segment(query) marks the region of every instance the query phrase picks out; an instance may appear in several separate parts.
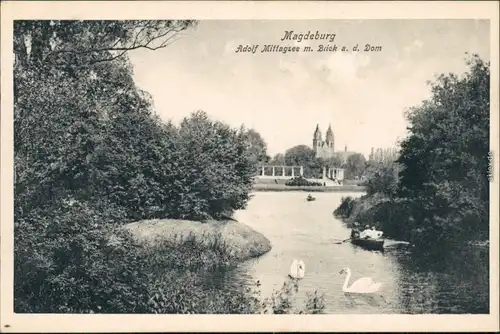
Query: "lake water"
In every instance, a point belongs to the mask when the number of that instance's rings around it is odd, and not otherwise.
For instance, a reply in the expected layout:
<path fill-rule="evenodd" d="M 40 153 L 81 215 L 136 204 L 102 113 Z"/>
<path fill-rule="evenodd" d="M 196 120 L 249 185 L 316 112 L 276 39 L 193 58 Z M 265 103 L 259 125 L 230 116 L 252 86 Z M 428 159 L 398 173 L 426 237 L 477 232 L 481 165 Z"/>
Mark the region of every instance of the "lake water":
<path fill-rule="evenodd" d="M 262 284 L 260 288 L 264 296 L 270 296 L 274 289 L 279 289 L 287 278 L 291 262 L 295 259 L 302 259 L 306 266 L 306 273 L 300 284 L 295 306 L 305 305 L 307 292 L 319 291 L 325 295 L 325 313 L 357 314 L 362 313 L 404 313 L 408 314 L 443 313 L 489 313 L 488 248 L 464 247 L 460 250 L 432 256 L 419 254 L 410 246 L 388 240 L 384 252 L 367 251 L 349 243 L 335 244 L 339 239 L 347 239 L 350 232 L 341 221 L 335 218 L 332 213 L 344 196 L 361 197 L 361 193 L 315 193 L 316 201 L 308 202 L 304 198 L 308 195 L 303 192 L 257 192 L 249 203 L 247 209 L 237 212 L 236 219 L 262 233 L 271 241 L 273 248 L 269 253 L 240 265 L 226 275 L 226 284 L 239 285 L 251 284 L 258 280 Z M 349 267 L 352 272 L 350 283 L 359 278 L 367 276 L 383 284 L 381 291 L 382 298 L 369 299 L 358 297 L 350 298 L 341 291 L 346 276 L 338 274 L 343 267 Z"/>

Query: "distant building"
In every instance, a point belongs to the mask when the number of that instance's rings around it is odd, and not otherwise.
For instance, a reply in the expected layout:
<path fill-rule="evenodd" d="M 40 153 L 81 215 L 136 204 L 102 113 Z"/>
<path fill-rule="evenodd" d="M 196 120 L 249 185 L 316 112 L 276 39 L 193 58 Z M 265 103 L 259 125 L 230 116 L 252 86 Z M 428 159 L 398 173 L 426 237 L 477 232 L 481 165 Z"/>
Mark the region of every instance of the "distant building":
<path fill-rule="evenodd" d="M 322 139 L 322 135 L 318 124 L 315 131 L 313 135 L 313 149 L 315 153 L 316 158 L 321 158 L 326 160 L 332 158 L 335 152 L 334 147 L 334 137 L 333 132 L 330 125 L 326 133 L 326 137 L 324 141 Z"/>
<path fill-rule="evenodd" d="M 325 160 L 335 157 L 339 157 L 341 161 L 345 164 L 349 156 L 354 154 L 357 152 L 348 151 L 346 145 L 343 151 L 335 152 L 335 141 L 333 132 L 330 124 L 327 130 L 325 140 L 323 141 L 321 132 L 318 124 L 314 132 L 313 137 L 313 149 L 315 153 L 316 158 L 321 158 Z"/>

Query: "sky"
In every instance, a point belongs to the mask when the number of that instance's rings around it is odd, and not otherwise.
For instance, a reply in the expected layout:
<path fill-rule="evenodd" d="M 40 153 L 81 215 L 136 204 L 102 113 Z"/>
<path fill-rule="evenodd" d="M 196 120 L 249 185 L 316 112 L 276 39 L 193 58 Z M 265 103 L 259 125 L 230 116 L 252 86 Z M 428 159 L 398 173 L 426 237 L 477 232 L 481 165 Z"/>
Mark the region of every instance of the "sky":
<path fill-rule="evenodd" d="M 404 113 L 407 108 L 418 105 L 431 96 L 427 82 L 441 73 L 465 73 L 465 52 L 478 54 L 485 60 L 489 60 L 489 22 L 482 20 L 213 20 L 199 22 L 196 28 L 187 31 L 176 41 L 165 48 L 154 51 L 142 49 L 131 52 L 129 56 L 134 69 L 134 78 L 138 86 L 152 95 L 156 113 L 162 118 L 177 123 L 194 111 L 203 110 L 211 117 L 237 127 L 242 124 L 259 132 L 267 144 L 269 154 L 274 155 L 294 146 L 303 144 L 311 146 L 313 133 L 318 123 L 324 137 L 329 124 L 335 135 L 335 149 L 354 151 L 368 155 L 372 147 L 390 148 L 407 135 Z M 332 44 L 327 40 L 281 40 L 287 30 L 296 33 L 336 34 Z M 286 46 L 312 46 L 315 52 L 281 53 L 261 53 L 263 46 L 268 44 Z M 349 51 L 317 52 L 319 44 L 326 45 L 348 46 Z M 239 45 L 258 45 L 256 53 L 235 53 Z M 382 47 L 380 51 L 363 52 L 365 44 Z M 351 51 L 356 44 L 361 51 Z"/>

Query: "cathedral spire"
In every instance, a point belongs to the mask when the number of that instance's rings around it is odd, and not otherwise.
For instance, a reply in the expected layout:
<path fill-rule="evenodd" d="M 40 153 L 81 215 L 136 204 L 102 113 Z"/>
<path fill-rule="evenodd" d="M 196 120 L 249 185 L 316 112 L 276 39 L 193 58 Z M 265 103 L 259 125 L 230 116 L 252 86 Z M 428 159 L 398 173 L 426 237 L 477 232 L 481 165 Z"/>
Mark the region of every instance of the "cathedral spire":
<path fill-rule="evenodd" d="M 319 128 L 319 124 L 317 124 L 317 126 L 315 130 L 313 138 L 316 140 L 317 140 L 321 141 L 322 139 L 321 132 Z"/>
<path fill-rule="evenodd" d="M 329 142 L 333 142 L 334 138 L 333 132 L 331 128 L 331 124 L 330 124 L 326 133 L 326 141 Z"/>
<path fill-rule="evenodd" d="M 316 152 L 317 155 L 318 146 L 319 147 L 320 147 L 322 143 L 322 137 L 321 132 L 319 128 L 319 124 L 318 123 L 314 132 L 313 139 L 313 148 Z"/>

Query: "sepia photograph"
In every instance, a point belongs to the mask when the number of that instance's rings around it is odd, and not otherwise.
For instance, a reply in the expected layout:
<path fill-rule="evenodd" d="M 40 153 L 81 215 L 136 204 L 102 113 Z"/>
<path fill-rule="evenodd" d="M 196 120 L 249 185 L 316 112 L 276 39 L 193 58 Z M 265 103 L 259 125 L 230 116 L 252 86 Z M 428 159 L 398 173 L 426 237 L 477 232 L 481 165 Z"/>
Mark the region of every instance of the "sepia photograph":
<path fill-rule="evenodd" d="M 95 18 L 56 14 L 16 16 L 11 3 L 7 34 L 2 33 L 2 73 L 2 87 L 2 137 L 2 314 L 2 332 L 27 330 L 29 319 L 55 315 L 90 322 L 97 316 L 110 317 L 109 330 L 127 317 L 154 316 L 164 327 L 169 315 L 183 315 L 184 322 L 197 315 L 213 315 L 211 328 L 243 330 L 241 321 L 233 320 L 233 325 L 221 325 L 239 315 L 268 316 L 281 315 L 296 316 L 286 325 L 257 328 L 298 330 L 293 324 L 317 315 L 325 325 L 348 315 L 349 329 L 367 330 L 369 324 L 356 326 L 356 320 L 381 317 L 414 316 L 485 316 L 466 328 L 498 328 L 498 15 L 484 18 L 480 15 L 407 18 L 381 13 L 376 17 L 322 17 L 256 15 L 205 17 L 184 10 L 174 18 L 166 9 L 164 17 L 140 15 L 141 4 L 136 3 L 137 12 L 120 19 L 95 9 Z M 424 327 L 430 330 L 457 329 L 449 319 L 446 327 Z M 413 330 L 408 322 L 400 321 L 398 329 Z M 498 3 L 483 4 L 483 8 L 498 8 Z M 262 6 L 247 4 L 250 13 Z M 119 5 L 109 4 L 104 8 L 121 10 Z M 286 9 L 284 2 L 271 8 Z M 57 319 L 49 327 L 58 330 Z"/>

